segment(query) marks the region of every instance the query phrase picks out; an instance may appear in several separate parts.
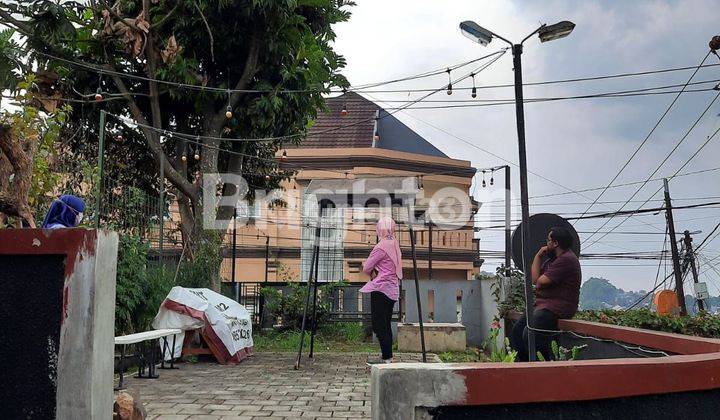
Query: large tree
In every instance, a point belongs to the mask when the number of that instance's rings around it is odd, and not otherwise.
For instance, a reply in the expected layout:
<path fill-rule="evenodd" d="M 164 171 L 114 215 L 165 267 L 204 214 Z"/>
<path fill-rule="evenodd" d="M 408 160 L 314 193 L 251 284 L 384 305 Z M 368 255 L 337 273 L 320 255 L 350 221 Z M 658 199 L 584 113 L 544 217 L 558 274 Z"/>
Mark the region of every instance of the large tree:
<path fill-rule="evenodd" d="M 272 157 L 284 143 L 297 142 L 322 106 L 322 95 L 334 86 L 344 87 L 348 82 L 338 73 L 346 62 L 331 48 L 335 36 L 332 25 L 349 19 L 348 0 L 124 0 L 109 3 L 103 0 L 77 1 L 12 1 L 0 3 L 0 21 L 23 35 L 28 51 L 24 56 L 41 67 L 56 72 L 60 77 L 58 90 L 65 96 L 91 100 L 99 88 L 104 99 L 96 105 L 83 105 L 83 112 L 73 112 L 74 123 L 90 134 L 82 140 L 93 142 L 96 137 L 99 108 L 131 119 L 136 125 L 127 129 L 115 117 L 108 120 L 109 133 L 122 134 L 123 141 L 110 141 L 107 157 L 109 168 L 124 176 L 151 181 L 161 159 L 165 159 L 164 174 L 179 204 L 182 235 L 191 256 L 197 239 L 202 236 L 202 174 L 225 172 L 243 174 L 251 185 L 272 188 L 281 180 Z M 222 140 L 226 138 L 254 138 L 296 136 L 267 142 Z M 218 208 L 218 219 L 230 219 L 233 207 Z M 163 135 L 162 129 L 200 136 L 187 138 Z M 76 144 L 77 153 L 92 153 L 86 144 Z M 231 108 L 232 118 L 226 118 L 227 106 Z M 196 151 L 200 156 L 199 160 L 192 159 Z M 197 87 L 221 88 L 202 90 Z M 180 83 L 193 88 L 171 84 Z"/>

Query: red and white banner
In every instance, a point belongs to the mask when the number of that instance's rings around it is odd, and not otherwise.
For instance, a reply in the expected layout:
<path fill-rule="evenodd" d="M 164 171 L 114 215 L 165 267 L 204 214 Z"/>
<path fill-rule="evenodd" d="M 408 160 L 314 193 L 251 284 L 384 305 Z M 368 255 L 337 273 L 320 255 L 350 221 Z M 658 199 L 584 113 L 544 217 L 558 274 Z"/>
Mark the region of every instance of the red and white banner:
<path fill-rule="evenodd" d="M 169 292 L 153 322 L 154 329 L 173 328 L 183 329 L 183 331 L 201 329 L 209 347 L 219 363 L 237 363 L 252 354 L 253 345 L 252 332 L 252 325 L 250 313 L 240 304 L 220 294 L 204 288 L 193 289 L 176 286 Z M 185 332 L 175 336 L 174 358 L 181 355 Z M 166 360 L 171 356 L 163 350 Z"/>

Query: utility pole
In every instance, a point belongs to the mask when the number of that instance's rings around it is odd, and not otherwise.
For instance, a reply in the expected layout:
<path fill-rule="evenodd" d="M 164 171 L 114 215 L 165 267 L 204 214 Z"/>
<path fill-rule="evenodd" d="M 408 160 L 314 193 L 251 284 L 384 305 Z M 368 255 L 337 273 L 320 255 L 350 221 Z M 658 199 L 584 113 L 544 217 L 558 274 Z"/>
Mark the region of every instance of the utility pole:
<path fill-rule="evenodd" d="M 240 296 L 239 283 L 236 282 L 236 255 L 237 249 L 236 242 L 237 238 L 236 234 L 237 212 L 237 208 L 235 205 L 233 216 L 233 230 L 232 253 L 232 258 L 231 277 L 233 284 L 236 303 L 237 301 L 239 304 Z"/>
<path fill-rule="evenodd" d="M 684 241 L 685 245 L 686 253 L 685 252 L 686 259 L 689 263 L 693 277 L 693 280 L 695 284 L 699 283 L 694 250 L 692 244 L 692 238 L 689 231 L 685 229 L 684 234 Z M 703 300 L 696 297 L 699 311 L 704 311 L 705 309 Z"/>
<path fill-rule="evenodd" d="M 669 186 L 667 178 L 663 179 L 665 204 L 666 208 L 666 218 L 670 240 L 671 249 L 675 282 L 675 288 L 681 315 L 687 315 L 687 311 L 685 302 L 682 275 L 680 263 L 680 258 L 677 245 L 675 229 L 672 211 L 672 207 L 669 189 Z"/>
<path fill-rule="evenodd" d="M 510 276 L 511 256 L 512 252 L 511 241 L 511 191 L 510 168 L 509 164 L 504 166 L 505 172 L 505 276 Z"/>

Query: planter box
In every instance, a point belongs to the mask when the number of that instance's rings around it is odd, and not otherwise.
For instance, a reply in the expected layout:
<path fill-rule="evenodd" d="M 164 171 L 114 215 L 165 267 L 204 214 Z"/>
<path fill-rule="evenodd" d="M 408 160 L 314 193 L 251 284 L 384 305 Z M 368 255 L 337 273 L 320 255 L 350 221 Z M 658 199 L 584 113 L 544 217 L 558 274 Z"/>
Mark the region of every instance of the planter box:
<path fill-rule="evenodd" d="M 558 324 L 561 330 L 666 352 L 670 356 L 548 362 L 431 364 L 403 363 L 372 366 L 372 419 L 479 418 L 516 418 L 520 419 L 547 418 L 686 418 L 690 409 L 693 418 L 716 418 L 720 408 L 720 340 L 674 334 L 575 320 L 563 320 Z"/>
<path fill-rule="evenodd" d="M 466 327 L 459 323 L 423 323 L 426 351 L 436 353 L 448 351 L 465 351 L 466 347 Z M 408 323 L 404 324 L 398 324 L 397 329 L 398 351 L 403 352 L 421 352 L 420 334 L 419 323 Z"/>

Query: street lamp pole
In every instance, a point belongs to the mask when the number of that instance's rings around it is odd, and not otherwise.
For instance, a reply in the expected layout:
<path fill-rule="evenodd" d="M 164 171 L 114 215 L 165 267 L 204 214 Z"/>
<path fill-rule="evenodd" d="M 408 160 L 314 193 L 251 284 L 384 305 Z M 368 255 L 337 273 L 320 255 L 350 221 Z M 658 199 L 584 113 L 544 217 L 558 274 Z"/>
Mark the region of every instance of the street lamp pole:
<path fill-rule="evenodd" d="M 526 317 L 528 324 L 528 355 L 531 362 L 536 359 L 534 326 L 533 318 L 534 296 L 531 273 L 532 257 L 529 247 L 530 230 L 529 225 L 529 201 L 525 133 L 523 98 L 522 71 L 522 62 L 521 57 L 523 48 L 522 44 L 516 44 L 512 46 L 515 90 L 516 120 L 518 140 L 521 203 L 522 221 L 521 229 L 523 270 L 525 279 Z"/>
<path fill-rule="evenodd" d="M 530 362 L 536 359 L 533 313 L 534 297 L 531 273 L 531 264 L 534 257 L 529 249 L 530 236 L 529 221 L 529 208 L 527 166 L 523 98 L 522 65 L 521 57 L 523 50 L 523 43 L 533 35 L 538 34 L 541 42 L 545 42 L 565 37 L 576 27 L 572 22 L 564 21 L 549 26 L 544 24 L 527 36 L 519 43 L 513 43 L 471 21 L 465 21 L 460 24 L 460 28 L 464 36 L 482 45 L 488 45 L 495 37 L 507 43 L 511 46 L 513 57 L 515 98 L 519 156 L 520 184 L 522 218 L 521 233 L 523 270 L 525 278 L 526 315 L 528 330 L 528 354 Z"/>

